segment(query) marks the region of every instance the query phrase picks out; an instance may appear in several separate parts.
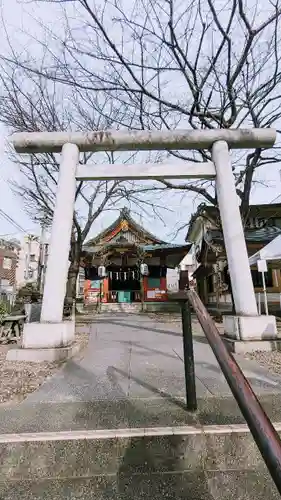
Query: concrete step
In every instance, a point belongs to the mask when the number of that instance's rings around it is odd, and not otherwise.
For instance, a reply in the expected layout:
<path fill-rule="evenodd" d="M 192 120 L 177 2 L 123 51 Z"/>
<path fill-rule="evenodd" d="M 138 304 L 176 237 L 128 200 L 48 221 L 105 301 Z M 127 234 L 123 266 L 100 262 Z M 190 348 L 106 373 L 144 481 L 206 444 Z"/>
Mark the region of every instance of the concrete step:
<path fill-rule="evenodd" d="M 246 500 L 254 498 L 259 500 L 280 498 L 246 425 L 230 426 L 190 426 L 118 429 L 66 432 L 10 434 L 0 436 L 0 454 L 1 458 L 0 477 L 0 499 L 75 499 L 112 500 L 167 499 L 218 500 L 225 499 Z M 276 423 L 276 428 L 281 432 L 281 425 Z"/>
<path fill-rule="evenodd" d="M 141 303 L 102 303 L 101 306 L 101 312 L 103 313 L 114 312 L 135 313 L 140 313 L 142 309 L 142 307 Z"/>
<path fill-rule="evenodd" d="M 101 400 L 90 403 L 82 401 L 55 403 L 32 403 L 24 402 L 16 406 L 5 407 L 0 410 L 1 431 L 0 440 L 0 500 L 66 499 L 103 500 L 179 499 L 192 500 L 250 500 L 278 499 L 279 496 L 235 401 L 231 398 L 210 398 L 198 400 L 198 411 L 194 413 L 186 412 L 183 400 L 166 397 L 145 399 Z M 281 423 L 281 396 L 277 395 L 261 396 L 261 402 L 273 421 Z M 276 424 L 276 428 L 281 432 L 281 424 Z"/>

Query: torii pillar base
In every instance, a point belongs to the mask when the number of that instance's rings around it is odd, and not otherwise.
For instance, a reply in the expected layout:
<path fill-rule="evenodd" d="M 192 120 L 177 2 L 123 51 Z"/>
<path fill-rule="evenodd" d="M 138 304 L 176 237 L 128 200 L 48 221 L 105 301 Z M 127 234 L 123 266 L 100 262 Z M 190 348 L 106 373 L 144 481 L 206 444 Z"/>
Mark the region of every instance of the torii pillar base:
<path fill-rule="evenodd" d="M 14 361 L 43 362 L 52 362 L 61 361 L 70 358 L 77 352 L 78 348 L 77 344 L 74 343 L 75 333 L 75 322 L 72 320 L 56 323 L 25 323 L 22 340 L 22 345 L 20 348 L 10 349 L 7 354 L 7 360 Z"/>
<path fill-rule="evenodd" d="M 224 331 L 223 339 L 228 348 L 231 352 L 240 353 L 259 351 L 273 351 L 281 348 L 281 340 L 277 335 L 276 317 L 268 315 L 252 316 L 235 316 L 227 315 L 223 317 Z"/>

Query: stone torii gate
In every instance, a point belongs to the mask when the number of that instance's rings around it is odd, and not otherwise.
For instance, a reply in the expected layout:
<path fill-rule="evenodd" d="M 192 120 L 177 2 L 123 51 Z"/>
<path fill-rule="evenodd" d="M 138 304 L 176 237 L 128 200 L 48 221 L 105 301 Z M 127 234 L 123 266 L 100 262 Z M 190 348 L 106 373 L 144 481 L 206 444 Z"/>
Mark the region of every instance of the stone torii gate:
<path fill-rule="evenodd" d="M 257 307 L 250 270 L 234 177 L 232 171 L 229 149 L 269 148 L 275 144 L 276 132 L 271 129 L 219 129 L 217 130 L 131 131 L 118 131 L 112 130 L 83 132 L 52 132 L 16 133 L 10 138 L 17 153 L 42 153 L 46 152 L 61 153 L 61 160 L 51 235 L 50 249 L 46 273 L 42 307 L 40 322 L 25 324 L 21 349 L 9 350 L 13 359 L 54 360 L 68 355 L 71 351 L 74 338 L 74 325 L 72 321 L 63 321 L 63 308 L 68 270 L 68 260 L 75 198 L 76 180 L 199 178 L 215 179 L 220 213 L 236 312 L 236 316 L 225 316 L 224 321 L 224 335 L 234 350 L 268 349 L 276 340 L 277 334 L 275 316 L 258 316 Z M 79 152 L 150 150 L 167 150 L 211 149 L 213 162 L 202 163 L 188 162 L 160 164 L 108 165 L 79 166 Z"/>

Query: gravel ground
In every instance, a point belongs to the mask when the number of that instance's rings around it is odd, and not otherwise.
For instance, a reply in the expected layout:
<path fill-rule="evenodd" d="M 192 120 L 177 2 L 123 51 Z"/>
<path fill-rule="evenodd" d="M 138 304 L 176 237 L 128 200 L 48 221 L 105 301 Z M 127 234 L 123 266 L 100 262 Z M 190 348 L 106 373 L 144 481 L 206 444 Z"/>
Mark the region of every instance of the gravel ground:
<path fill-rule="evenodd" d="M 255 361 L 265 368 L 267 368 L 270 373 L 275 374 L 281 375 L 281 352 L 276 351 L 272 352 L 257 351 L 253 353 L 247 353 L 243 356 L 247 359 L 250 359 Z M 149 313 L 148 316 L 155 321 L 159 321 L 159 322 L 179 324 L 181 323 L 181 317 L 180 313 Z M 216 325 L 220 333 L 223 334 L 223 324 L 215 322 Z M 193 321 L 192 321 L 194 328 L 198 329 L 198 321 L 193 315 Z M 281 337 L 281 322 L 279 322 L 279 333 Z"/>
<path fill-rule="evenodd" d="M 146 313 L 144 314 L 153 320 L 156 321 L 163 323 L 176 323 L 181 322 L 181 314 L 179 313 L 170 313 L 161 312 L 157 313 Z"/>
<path fill-rule="evenodd" d="M 267 368 L 270 373 L 274 374 L 281 375 L 281 352 L 277 351 L 270 352 L 260 351 L 256 351 L 258 352 L 245 353 L 245 358 L 253 360 L 257 362 L 264 367 Z M 280 318 L 276 318 L 277 322 L 277 327 L 279 339 L 281 336 L 281 325 Z"/>
<path fill-rule="evenodd" d="M 281 375 L 281 352 L 277 351 L 272 352 L 268 352 L 256 351 L 258 352 L 250 353 L 246 353 L 244 358 L 253 360 L 257 362 L 264 367 L 267 368 L 270 373 L 275 374 Z"/>
<path fill-rule="evenodd" d="M 163 323 L 170 323 L 181 324 L 182 320 L 181 315 L 181 313 L 148 313 L 148 316 L 153 320 L 157 322 L 157 321 Z M 192 316 L 192 325 L 198 328 L 199 323 L 197 319 L 193 313 Z M 215 325 L 221 333 L 224 325 L 215 321 Z"/>
<path fill-rule="evenodd" d="M 52 363 L 10 362 L 12 361 L 6 361 L 6 356 L 7 352 L 10 347 L 7 345 L 0 345 L 0 404 L 4 404 L 17 403 L 23 400 L 29 394 L 35 391 L 41 384 L 64 364 L 64 362 Z M 78 354 L 86 347 L 88 340 L 88 334 L 79 332 L 76 336 L 75 342 L 76 342 L 81 346 Z"/>

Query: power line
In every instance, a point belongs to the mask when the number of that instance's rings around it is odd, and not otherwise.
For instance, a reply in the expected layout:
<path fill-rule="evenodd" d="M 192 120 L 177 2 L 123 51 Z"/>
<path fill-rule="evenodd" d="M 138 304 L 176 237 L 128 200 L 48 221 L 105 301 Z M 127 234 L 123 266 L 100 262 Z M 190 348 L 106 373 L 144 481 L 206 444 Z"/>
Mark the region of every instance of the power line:
<path fill-rule="evenodd" d="M 0 234 L 0 238 L 2 238 L 11 237 L 18 234 L 19 232 L 20 231 L 15 231 L 11 233 Z M 25 232 L 29 233 L 32 232 L 32 229 L 29 229 Z"/>
<path fill-rule="evenodd" d="M 269 202 L 269 204 L 273 204 L 273 202 L 274 202 L 278 199 L 280 198 L 281 194 L 279 195 Z"/>
<path fill-rule="evenodd" d="M 2 209 L 0 207 L 0 214 L 5 220 L 11 224 L 21 232 L 26 233 L 28 232 L 21 226 L 10 216 Z M 11 190 L 10 185 L 9 187 L 9 183 L 0 173 L 0 178 L 4 183 L 8 185 L 10 190 Z"/>
<path fill-rule="evenodd" d="M 3 210 L 0 207 L 0 215 L 7 221 L 11 224 L 21 232 L 26 233 L 27 231 L 23 228 L 11 217 Z"/>

